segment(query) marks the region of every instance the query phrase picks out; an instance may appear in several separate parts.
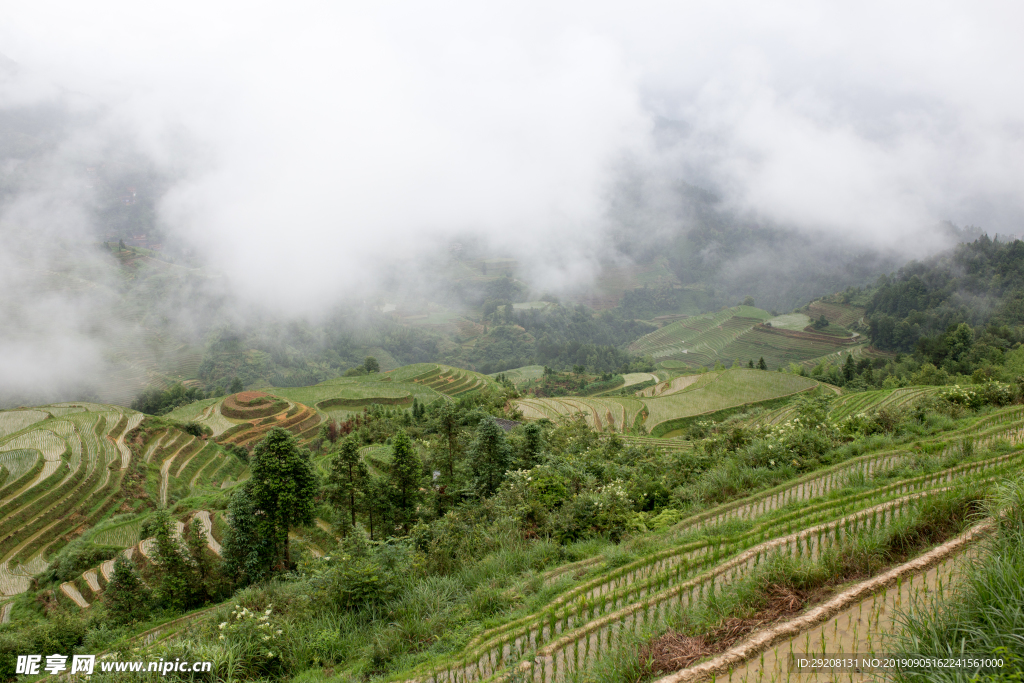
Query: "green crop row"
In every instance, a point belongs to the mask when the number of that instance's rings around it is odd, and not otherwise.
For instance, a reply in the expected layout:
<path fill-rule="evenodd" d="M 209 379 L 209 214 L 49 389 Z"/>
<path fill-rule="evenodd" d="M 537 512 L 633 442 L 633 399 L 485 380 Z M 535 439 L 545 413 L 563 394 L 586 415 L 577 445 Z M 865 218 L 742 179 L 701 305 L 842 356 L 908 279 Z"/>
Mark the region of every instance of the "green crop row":
<path fill-rule="evenodd" d="M 721 421 L 734 414 L 745 412 L 753 408 L 758 408 L 764 410 L 770 410 L 784 405 L 792 400 L 793 396 L 812 391 L 818 387 L 809 387 L 798 391 L 792 394 L 755 402 L 744 403 L 718 410 L 667 420 L 659 423 L 651 429 L 651 437 L 661 437 L 669 433 L 686 429 L 696 421 L 711 419 L 717 421 Z"/>
<path fill-rule="evenodd" d="M 16 480 L 0 489 L 0 499 L 12 494 L 20 490 L 26 486 L 38 476 L 42 471 L 45 465 L 45 460 L 40 454 L 31 469 Z M 3 514 L 3 506 L 0 506 L 0 515 Z"/>
<path fill-rule="evenodd" d="M 294 426 L 301 424 L 317 414 L 315 411 L 307 407 L 299 413 L 281 422 L 278 426 L 285 429 L 289 429 Z"/>
<path fill-rule="evenodd" d="M 46 495 L 51 487 L 55 486 L 67 476 L 67 472 L 59 465 L 57 469 L 44 480 L 16 498 L 12 498 L 0 506 L 0 519 L 4 520 L 0 525 L 0 533 L 2 533 L 3 525 L 8 515 L 37 499 Z M 84 476 L 86 468 L 80 467 L 69 476 L 67 480 L 75 480 Z"/>
<path fill-rule="evenodd" d="M 53 519 L 62 519 L 73 506 L 78 504 L 85 491 L 92 490 L 98 482 L 100 475 L 100 468 L 96 468 L 83 480 L 85 469 L 80 468 L 58 487 L 17 512 L 5 518 L 0 523 L 0 535 L 8 534 L 0 543 L 0 558 L 4 558 L 26 538 L 53 523 Z"/>
<path fill-rule="evenodd" d="M 886 509 L 872 508 L 790 536 L 786 539 L 770 540 L 773 529 L 752 529 L 733 539 L 702 539 L 668 551 L 674 554 L 687 553 L 695 561 L 663 566 L 661 571 L 640 580 L 633 565 L 614 570 L 611 574 L 575 587 L 540 612 L 487 632 L 470 643 L 465 654 L 455 664 L 461 674 L 493 669 L 514 643 L 520 647 L 527 643 L 535 647 L 561 636 L 561 640 L 543 649 L 549 651 L 566 646 L 565 634 L 584 627 L 594 620 L 613 618 L 612 611 L 636 609 L 636 601 L 643 600 L 648 607 L 686 587 L 683 582 L 700 591 L 736 578 L 736 572 L 747 566 L 756 566 L 764 554 L 781 546 L 799 555 L 822 547 L 825 536 L 838 540 L 863 527 L 875 528 L 899 518 L 916 504 L 916 497 L 895 501 Z M 698 569 L 711 567 L 744 551 L 752 559 L 742 565 L 733 560 L 694 579 L 688 579 Z M 436 667 L 426 666 L 420 671 L 434 671 L 434 680 L 440 680 Z M 489 667 L 480 666 L 485 657 Z M 470 679 L 487 677 L 470 675 Z M 650 557 L 640 562 L 650 563 Z"/>
<path fill-rule="evenodd" d="M 153 454 L 151 461 L 161 465 L 166 457 L 174 453 L 184 445 L 184 443 L 193 438 L 192 436 L 184 432 L 178 431 L 176 435 L 169 441 L 161 445 Z"/>
<path fill-rule="evenodd" d="M 116 439 L 122 435 L 128 424 L 129 418 L 127 414 L 122 414 L 122 417 L 108 433 L 113 439 Z"/>
<path fill-rule="evenodd" d="M 220 452 L 218 447 L 213 443 L 207 443 L 197 455 L 195 455 L 184 469 L 175 476 L 185 483 L 190 484 L 194 476 L 215 456 Z"/>
<path fill-rule="evenodd" d="M 217 440 L 220 444 L 226 442 L 239 433 L 253 428 L 253 424 L 247 422 L 236 425 L 223 432 L 217 437 Z"/>
<path fill-rule="evenodd" d="M 101 505 L 91 512 L 84 522 L 84 525 L 91 527 L 98 523 L 113 507 L 119 504 L 123 499 L 119 494 L 120 485 L 123 480 L 123 472 L 119 471 L 116 475 L 110 477 L 105 485 L 96 490 L 91 497 L 96 498 L 107 494 Z M 58 527 L 49 534 L 41 536 L 20 551 L 12 561 L 27 562 L 39 550 L 46 552 L 51 556 L 62 549 L 69 542 L 68 538 L 71 534 L 61 532 Z M 79 526 L 80 522 L 74 522 L 66 531 L 70 532 Z"/>
<path fill-rule="evenodd" d="M 459 679 L 470 680 L 487 678 L 515 650 L 521 651 L 537 647 L 544 657 L 572 647 L 578 649 L 583 638 L 589 651 L 591 633 L 640 618 L 645 621 L 658 614 L 662 617 L 670 604 L 676 602 L 683 606 L 713 594 L 716 588 L 735 582 L 741 575 L 757 566 L 771 554 L 781 553 L 797 557 L 816 556 L 826 544 L 834 544 L 859 533 L 891 524 L 916 509 L 931 495 L 943 495 L 939 489 L 930 494 L 916 494 L 848 514 L 825 524 L 810 527 L 784 538 L 772 538 L 781 529 L 778 519 L 770 527 L 751 529 L 732 539 L 706 539 L 688 544 L 694 561 L 664 567 L 662 572 L 639 582 L 631 566 L 617 570 L 618 578 L 610 587 L 606 576 L 578 586 L 547 607 L 543 615 L 536 614 L 487 632 L 469 643 L 463 656 L 447 665 L 447 671 L 430 664 L 418 668 L 422 672 L 432 672 L 434 681 Z M 794 515 L 798 526 L 807 527 L 807 521 L 798 510 Z M 715 567 L 692 579 L 688 578 L 696 568 Z M 705 548 L 703 556 L 693 556 L 703 542 Z M 681 547 L 666 552 L 679 553 Z M 552 643 L 541 648 L 545 641 Z"/>
<path fill-rule="evenodd" d="M 194 438 L 185 447 L 178 451 L 168 470 L 169 473 L 173 473 L 175 477 L 194 454 L 201 450 L 206 442 L 202 439 Z"/>
<path fill-rule="evenodd" d="M 713 599 L 716 592 L 737 581 L 773 556 L 788 556 L 796 559 L 807 558 L 813 559 L 818 556 L 826 538 L 826 531 L 819 530 L 817 535 L 800 535 L 785 539 L 779 539 L 747 552 L 742 562 L 732 561 L 701 576 L 670 588 L 666 588 L 657 594 L 604 617 L 592 618 L 586 622 L 565 620 L 554 631 L 564 633 L 557 641 L 540 650 L 541 662 L 562 663 L 562 676 L 572 676 L 572 669 L 580 670 L 587 659 L 592 642 L 596 639 L 599 649 L 602 641 L 627 628 L 634 630 L 638 627 L 657 622 L 663 623 L 669 611 L 682 609 L 699 602 L 706 603 Z M 849 537 L 844 531 L 848 527 L 837 527 L 827 537 L 830 545 Z M 866 531 L 884 526 L 889 522 L 870 517 L 859 527 Z M 912 505 L 906 505 L 894 513 L 889 520 L 902 519 L 917 508 Z M 493 654 L 487 663 L 492 670 L 495 666 Z M 552 671 L 552 681 L 560 672 Z M 478 659 L 476 670 L 483 670 Z M 600 614 L 596 609 L 590 614 Z M 582 653 L 584 662 L 579 661 Z M 574 629 L 576 623 L 582 624 Z"/>
<path fill-rule="evenodd" d="M 246 465 L 240 461 L 237 457 L 230 457 L 225 459 L 224 464 L 211 476 L 211 480 L 219 481 L 222 483 L 230 479 L 236 479 L 245 470 Z"/>
<path fill-rule="evenodd" d="M 226 401 L 220 405 L 220 411 L 223 416 L 234 419 L 244 419 L 248 420 L 266 417 L 282 412 L 288 405 L 286 401 L 277 400 L 269 405 L 251 408 L 237 408 L 227 405 Z"/>
<path fill-rule="evenodd" d="M 202 485 L 211 481 L 211 475 L 222 465 L 225 458 L 234 457 L 233 455 L 224 453 L 223 451 L 219 451 L 208 459 L 201 469 L 191 478 L 190 482 L 195 482 L 196 485 Z"/>

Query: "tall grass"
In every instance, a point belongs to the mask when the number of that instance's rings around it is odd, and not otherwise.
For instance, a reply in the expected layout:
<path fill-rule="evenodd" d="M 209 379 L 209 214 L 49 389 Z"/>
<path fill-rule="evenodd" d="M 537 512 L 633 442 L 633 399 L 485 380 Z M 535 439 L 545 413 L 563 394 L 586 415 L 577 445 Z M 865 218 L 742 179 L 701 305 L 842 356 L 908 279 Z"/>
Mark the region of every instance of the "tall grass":
<path fill-rule="evenodd" d="M 1002 669 L 981 674 L 975 679 L 977 672 L 960 669 L 933 669 L 901 672 L 896 679 L 900 681 L 967 681 L 972 680 L 1017 681 L 1024 679 L 1024 480 L 1005 482 L 999 487 L 992 510 L 1000 523 L 980 555 L 969 563 L 951 594 L 916 603 L 898 616 L 899 629 L 891 639 L 890 651 L 901 654 L 946 657 L 962 654 L 1003 658 L 1006 664 Z"/>

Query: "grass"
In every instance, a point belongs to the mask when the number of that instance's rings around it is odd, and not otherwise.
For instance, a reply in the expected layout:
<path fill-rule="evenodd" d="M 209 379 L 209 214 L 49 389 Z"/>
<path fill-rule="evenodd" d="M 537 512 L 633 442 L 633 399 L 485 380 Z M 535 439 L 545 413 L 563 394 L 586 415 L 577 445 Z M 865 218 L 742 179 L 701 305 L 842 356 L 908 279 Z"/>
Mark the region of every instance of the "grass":
<path fill-rule="evenodd" d="M 846 327 L 858 322 L 863 318 L 865 311 L 863 307 L 846 304 L 825 302 L 820 300 L 811 303 L 807 306 L 806 311 L 808 315 L 815 319 L 819 318 L 823 314 L 830 323 Z"/>
<path fill-rule="evenodd" d="M 641 399 L 650 413 L 644 425 L 653 435 L 662 435 L 676 428 L 675 424 L 682 418 L 687 418 L 747 404 L 760 402 L 812 389 L 818 386 L 817 382 L 795 375 L 742 369 L 720 372 L 717 379 L 698 389 L 678 393 L 668 396 Z"/>
<path fill-rule="evenodd" d="M 429 387 L 411 382 L 393 380 L 385 382 L 382 374 L 374 374 L 372 380 L 364 378 L 348 378 L 332 380 L 309 387 L 282 388 L 274 389 L 274 394 L 311 407 L 325 401 L 340 400 L 354 401 L 360 405 L 368 405 L 378 398 L 381 402 L 400 400 L 411 402 L 413 398 L 429 403 L 441 398 L 440 394 Z"/>
<path fill-rule="evenodd" d="M 638 354 L 651 355 L 655 360 L 670 359 L 699 363 L 709 355 L 713 355 L 715 350 L 724 347 L 727 341 L 771 316 L 763 310 L 745 306 L 738 306 L 725 309 L 716 313 L 692 317 L 669 324 L 633 342 L 629 347 L 630 351 Z M 700 356 L 700 360 L 691 360 L 687 354 L 695 354 Z"/>
<path fill-rule="evenodd" d="M 793 362 L 799 362 L 828 355 L 856 343 L 845 331 L 839 337 L 833 332 L 804 331 L 811 320 L 802 312 L 773 317 L 767 313 L 754 307 L 739 306 L 711 314 L 697 316 L 672 323 L 633 342 L 629 347 L 632 352 L 651 355 L 665 369 L 684 369 L 678 365 L 665 365 L 671 363 L 711 367 L 717 362 L 730 366 L 735 360 L 756 362 L 763 357 L 771 370 Z M 770 326 L 760 324 L 768 321 Z"/>
<path fill-rule="evenodd" d="M 920 656 L 949 657 L 963 653 L 983 657 L 998 657 L 1005 660 L 1005 667 L 990 672 L 986 680 L 1001 681 L 1019 680 L 1024 673 L 1024 643 L 1020 636 L 1024 631 L 1024 486 L 1019 478 L 1003 483 L 997 491 L 993 513 L 999 521 L 996 530 L 984 547 L 963 569 L 947 594 L 932 594 L 929 599 L 909 603 L 898 615 L 898 627 L 887 644 L 894 653 Z M 901 681 L 966 681 L 975 671 L 930 669 L 901 671 L 896 678 Z"/>
<path fill-rule="evenodd" d="M 771 318 L 765 322 L 776 328 L 798 331 L 801 331 L 812 322 L 807 315 L 800 313 L 792 313 Z"/>
<path fill-rule="evenodd" d="M 571 397 L 518 399 L 515 404 L 523 411 L 525 419 L 555 418 L 581 412 L 591 426 L 600 431 L 612 430 L 622 432 L 631 432 L 637 416 L 643 411 L 647 416 L 643 423 L 646 430 L 659 437 L 678 428 L 681 420 L 740 406 L 775 399 L 819 386 L 816 381 L 795 375 L 742 369 L 679 378 L 645 390 L 644 394 L 661 389 L 666 395 L 642 396 L 635 398 L 589 398 Z"/>

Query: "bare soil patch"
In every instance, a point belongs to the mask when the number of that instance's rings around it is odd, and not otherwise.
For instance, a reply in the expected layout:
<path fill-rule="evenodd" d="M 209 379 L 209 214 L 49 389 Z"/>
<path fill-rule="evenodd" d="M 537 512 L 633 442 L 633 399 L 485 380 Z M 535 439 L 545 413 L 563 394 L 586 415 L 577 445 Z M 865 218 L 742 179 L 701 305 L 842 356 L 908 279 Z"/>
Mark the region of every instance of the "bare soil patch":
<path fill-rule="evenodd" d="M 832 592 L 827 589 L 806 591 L 780 585 L 771 585 L 766 590 L 768 605 L 748 618 L 728 618 L 715 629 L 696 636 L 690 636 L 675 632 L 669 632 L 643 646 L 640 653 L 641 673 L 644 677 L 654 674 L 675 672 L 709 656 L 724 652 L 746 635 L 756 630 L 786 619 L 800 612 L 808 605 L 822 601 Z"/>

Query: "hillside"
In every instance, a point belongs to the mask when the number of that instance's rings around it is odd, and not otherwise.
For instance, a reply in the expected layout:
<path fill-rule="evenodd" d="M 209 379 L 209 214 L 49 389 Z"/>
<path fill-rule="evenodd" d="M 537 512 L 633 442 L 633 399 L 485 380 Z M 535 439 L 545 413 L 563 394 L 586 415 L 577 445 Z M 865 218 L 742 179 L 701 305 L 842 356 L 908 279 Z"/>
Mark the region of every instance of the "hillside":
<path fill-rule="evenodd" d="M 672 435 L 695 417 L 750 404 L 764 403 L 814 389 L 819 386 L 817 381 L 794 375 L 743 369 L 736 369 L 680 377 L 640 391 L 638 397 L 556 398 L 525 398 L 514 401 L 526 419 L 556 418 L 580 413 L 594 430 L 627 433 L 641 430 L 656 436 Z"/>
<path fill-rule="evenodd" d="M 147 512 L 162 504 L 205 491 L 217 490 L 245 476 L 245 464 L 213 445 L 170 426 L 146 427 L 143 414 L 108 405 L 79 403 L 47 405 L 32 409 L 0 412 L 0 455 L 3 465 L 3 535 L 0 564 L 3 595 L 9 598 L 31 589 L 31 576 L 46 571 L 73 539 L 88 533 L 101 560 L 116 555 L 119 549 L 136 547 L 140 541 L 138 530 Z M 82 583 L 88 579 L 67 575 L 63 565 L 65 583 L 59 587 L 65 596 L 77 602 L 82 594 L 93 595 Z M 3 609 L 3 622 L 11 620 L 10 600 Z M 88 567 L 78 567 L 79 574 Z"/>
<path fill-rule="evenodd" d="M 960 244 L 950 251 L 925 261 L 907 264 L 891 276 L 881 278 L 867 306 L 872 338 L 879 348 L 897 351 L 912 351 L 921 345 L 937 365 L 941 365 L 949 355 L 940 337 L 963 322 L 975 328 L 1007 328 L 1000 336 L 1006 338 L 1009 331 L 1024 324 L 1024 241 L 999 242 L 983 235 L 973 242 Z"/>
<path fill-rule="evenodd" d="M 504 382 L 446 365 L 420 364 L 303 387 L 249 391 L 181 406 L 160 419 L 100 404 L 63 404 L 0 412 L 0 507 L 5 508 L 2 627 L 18 648 L 43 636 L 51 619 L 33 605 L 51 604 L 101 648 L 144 647 L 145 656 L 193 658 L 205 632 L 224 633 L 227 640 L 202 647 L 219 673 L 243 650 L 261 664 L 240 675 L 250 681 L 272 669 L 281 680 L 354 675 L 368 666 L 396 680 L 481 681 L 516 667 L 538 682 L 591 677 L 635 665 L 637 654 L 720 629 L 723 621 L 740 618 L 739 638 L 678 661 L 664 653 L 654 657 L 657 672 L 716 670 L 723 655 L 737 668 L 753 666 L 758 650 L 744 649 L 770 627 L 791 629 L 765 654 L 771 667 L 789 644 L 811 636 L 821 648 L 840 647 L 814 610 L 823 605 L 840 620 L 867 609 L 882 624 L 895 602 L 947 583 L 967 553 L 982 552 L 977 506 L 999 480 L 1020 475 L 1024 421 L 1019 392 L 994 386 L 963 403 L 960 389 L 919 386 L 842 394 L 798 374 L 736 369 L 669 376 L 631 396 L 514 399 L 507 385 L 536 377 L 536 367 L 509 373 Z M 90 616 L 111 614 L 119 556 L 153 589 L 166 585 L 160 525 L 183 542 L 198 528 L 199 556 L 213 577 L 228 571 L 234 507 L 252 480 L 254 447 L 278 426 L 312 450 L 310 464 L 321 477 L 312 525 L 289 528 L 297 570 L 273 584 L 242 582 L 184 610 L 162 606 L 160 591 L 138 608 L 139 617 L 100 634 Z M 270 616 L 282 662 L 245 648 L 236 603 Z M 419 496 L 406 514 L 398 494 L 401 433 L 421 466 L 413 470 Z M 347 508 L 348 494 L 338 497 L 340 445 L 353 443 L 360 504 Z M 502 486 L 490 489 L 480 474 L 489 442 L 510 457 Z M 487 426 L 508 400 L 538 427 L 507 422 L 509 433 Z M 385 577 L 384 594 L 350 592 L 361 571 Z M 409 640 L 386 634 L 426 632 L 443 633 L 442 640 Z M 901 591 L 880 593 L 875 589 L 897 575 Z M 340 542 L 354 516 L 360 533 Z M 386 659 L 374 643 L 394 637 Z M 860 633 L 853 639 L 866 649 L 877 647 Z M 781 612 L 772 595 L 789 596 Z M 756 617 L 768 605 L 774 620 Z M 404 513 L 418 521 L 407 532 Z M 453 508 L 452 489 L 465 498 Z"/>
<path fill-rule="evenodd" d="M 718 363 L 730 365 L 737 360 L 744 364 L 753 361 L 756 365 L 762 357 L 770 370 L 785 367 L 792 363 L 802 363 L 836 354 L 844 355 L 865 344 L 862 335 L 841 328 L 841 321 L 855 322 L 863 316 L 862 310 L 855 307 L 818 302 L 811 303 L 807 311 L 815 314 L 815 320 L 822 316 L 834 324 L 815 330 L 810 315 L 799 313 L 777 316 L 751 306 L 740 306 L 724 309 L 716 313 L 690 317 L 670 323 L 632 342 L 628 348 L 631 352 L 651 356 L 664 367 L 710 367 Z"/>

